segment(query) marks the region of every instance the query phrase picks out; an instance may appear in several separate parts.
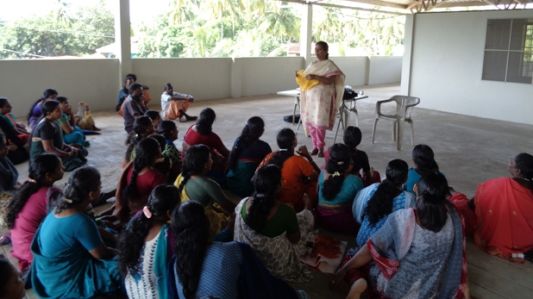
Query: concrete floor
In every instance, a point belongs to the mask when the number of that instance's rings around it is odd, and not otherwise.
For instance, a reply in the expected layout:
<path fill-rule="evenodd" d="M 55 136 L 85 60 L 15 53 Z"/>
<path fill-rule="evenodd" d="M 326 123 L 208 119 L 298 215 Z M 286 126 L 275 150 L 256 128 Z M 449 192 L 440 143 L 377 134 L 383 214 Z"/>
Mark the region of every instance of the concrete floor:
<path fill-rule="evenodd" d="M 507 164 L 510 158 L 521 152 L 533 152 L 533 127 L 514 123 L 477 118 L 416 108 L 413 114 L 415 129 L 415 143 L 426 143 L 434 149 L 440 168 L 455 189 L 465 193 L 470 197 L 474 194 L 477 184 L 489 178 L 507 175 Z M 272 148 L 276 150 L 275 135 L 283 127 L 296 127 L 282 121 L 282 117 L 292 113 L 294 98 L 278 96 L 269 96 L 203 101 L 197 101 L 190 110 L 192 115 L 197 115 L 201 109 L 208 106 L 213 108 L 218 115 L 213 130 L 218 133 L 229 149 L 249 117 L 256 115 L 263 117 L 266 124 L 265 133 L 263 139 L 271 144 Z M 379 122 L 375 144 L 371 144 L 372 127 L 375 114 L 375 101 L 387 98 L 400 92 L 398 85 L 365 89 L 369 99 L 358 101 L 359 125 L 363 133 L 363 140 L 360 148 L 368 153 L 371 166 L 383 173 L 385 166 L 390 159 L 402 158 L 412 165 L 410 158 L 411 149 L 409 131 L 405 132 L 402 151 L 397 151 L 392 139 L 392 123 Z M 124 143 L 126 135 L 123 130 L 122 119 L 112 113 L 95 113 L 97 126 L 103 129 L 101 136 L 90 136 L 89 164 L 98 168 L 103 176 L 103 190 L 107 191 L 115 186 L 121 172 L 121 164 L 125 150 Z M 486 273 L 498 269 L 486 269 L 470 276 L 472 293 L 478 298 L 520 298 L 522 294 L 533 294 L 533 284 L 521 286 L 514 280 L 509 281 L 510 285 L 517 284 L 515 289 L 525 288 L 513 295 L 485 279 Z M 468 253 L 475 255 L 478 265 L 471 265 L 480 269 L 487 260 L 509 270 L 500 275 L 502 280 L 533 273 L 531 265 L 517 266 L 485 255 L 473 246 Z M 300 286 L 309 291 L 312 298 L 343 298 L 343 291 L 328 291 L 328 278 L 319 274 L 313 282 Z M 310 141 L 300 128 L 298 132 L 299 143 L 310 146 Z M 181 138 L 191 123 L 179 123 L 180 139 L 177 143 L 181 147 Z M 27 163 L 18 166 L 23 179 L 27 173 Z M 327 134 L 327 146 L 333 145 L 334 131 Z M 68 174 L 56 185 L 61 186 L 68 176 Z M 317 161 L 321 166 L 324 161 Z M 517 274 L 509 276 L 508 272 Z"/>

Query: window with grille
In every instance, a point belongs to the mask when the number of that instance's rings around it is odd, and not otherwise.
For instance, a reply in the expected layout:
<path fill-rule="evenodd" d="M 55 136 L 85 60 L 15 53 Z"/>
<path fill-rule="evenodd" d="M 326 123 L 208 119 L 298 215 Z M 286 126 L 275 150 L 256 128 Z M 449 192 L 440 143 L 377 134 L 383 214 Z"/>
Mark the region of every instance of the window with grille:
<path fill-rule="evenodd" d="M 533 19 L 489 19 L 487 25 L 486 41 L 485 43 L 482 79 L 487 80 L 524 83 L 533 84 Z"/>

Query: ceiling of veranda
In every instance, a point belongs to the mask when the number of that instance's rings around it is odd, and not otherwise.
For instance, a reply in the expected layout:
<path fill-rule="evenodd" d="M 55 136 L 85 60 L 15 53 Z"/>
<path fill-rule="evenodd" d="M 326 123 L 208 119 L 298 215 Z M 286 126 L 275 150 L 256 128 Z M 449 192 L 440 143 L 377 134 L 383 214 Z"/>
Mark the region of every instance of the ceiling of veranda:
<path fill-rule="evenodd" d="M 310 4 L 343 8 L 352 8 L 377 11 L 389 12 L 403 14 L 409 14 L 423 12 L 450 10 L 478 10 L 482 9 L 505 10 L 533 8 L 533 0 L 290 0 L 286 2 L 293 2 L 305 4 Z"/>

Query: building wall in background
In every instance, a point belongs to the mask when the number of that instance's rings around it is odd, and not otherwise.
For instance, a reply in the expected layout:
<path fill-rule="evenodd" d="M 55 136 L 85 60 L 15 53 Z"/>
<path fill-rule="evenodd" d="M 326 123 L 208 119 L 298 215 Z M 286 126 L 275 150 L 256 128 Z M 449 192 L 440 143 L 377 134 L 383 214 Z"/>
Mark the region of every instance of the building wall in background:
<path fill-rule="evenodd" d="M 207 59 L 197 58 L 186 58 L 182 59 L 164 58 L 162 59 L 132 59 L 133 71 L 137 76 L 138 81 L 150 87 L 150 92 L 153 98 L 159 100 L 163 85 L 168 82 L 172 83 L 175 91 L 191 94 L 197 99 L 208 99 L 225 98 L 230 97 L 231 69 L 231 58 L 211 58 Z"/>
<path fill-rule="evenodd" d="M 533 10 L 518 10 L 512 11 L 460 12 L 448 13 L 428 13 L 415 15 L 413 38 L 414 42 L 411 60 L 410 94 L 421 98 L 421 107 L 462 114 L 528 124 L 533 124 L 533 84 L 486 81 L 481 80 L 484 54 L 487 20 L 497 18 L 533 18 Z M 401 87 L 406 86 L 405 81 Z"/>
<path fill-rule="evenodd" d="M 118 83 L 119 61 L 115 59 L 69 60 L 40 60 L 0 60 L 0 96 L 7 97 L 13 106 L 13 112 L 18 116 L 25 116 L 33 103 L 40 97 L 46 88 L 52 88 L 58 90 L 59 94 L 68 97 L 74 105 L 82 100 L 88 102 L 94 111 L 110 109 L 114 106 Z"/>
<path fill-rule="evenodd" d="M 164 84 L 168 82 L 172 83 L 176 91 L 193 94 L 197 100 L 207 99 L 233 98 L 273 94 L 281 90 L 296 88 L 294 76 L 296 70 L 305 68 L 304 57 L 263 57 L 261 58 L 234 58 L 132 59 L 131 64 L 132 72 L 136 74 L 139 82 L 149 86 L 154 103 L 158 101 Z M 15 115 L 20 116 L 25 115 L 31 105 L 42 93 L 45 88 L 53 88 L 58 90 L 60 94 L 69 97 L 73 105 L 82 100 L 88 102 L 94 111 L 112 110 L 115 106 L 116 96 L 122 83 L 119 79 L 119 61 L 115 59 L 95 59 L 89 60 L 74 59 L 70 60 L 0 60 L 0 95 L 9 98 L 13 104 Z M 372 84 L 400 84 L 402 57 L 331 57 L 346 75 L 346 84 L 356 87 Z"/>

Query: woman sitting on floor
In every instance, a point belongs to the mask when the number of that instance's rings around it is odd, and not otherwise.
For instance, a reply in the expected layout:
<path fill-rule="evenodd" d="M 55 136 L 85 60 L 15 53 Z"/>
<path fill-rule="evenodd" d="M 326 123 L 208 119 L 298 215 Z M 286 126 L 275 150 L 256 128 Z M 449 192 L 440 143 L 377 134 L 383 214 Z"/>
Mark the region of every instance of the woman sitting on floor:
<path fill-rule="evenodd" d="M 410 168 L 408 174 L 407 182 L 405 184 L 405 190 L 406 190 L 414 194 L 415 193 L 414 188 L 417 183 L 425 176 L 434 173 L 439 173 L 439 167 L 437 163 L 434 158 L 434 153 L 431 147 L 427 145 L 423 144 L 417 144 L 413 149 L 412 154 L 412 158 L 416 168 Z"/>
<path fill-rule="evenodd" d="M 135 119 L 133 126 L 133 132 L 130 133 L 127 138 L 126 143 L 127 148 L 125 156 L 125 164 L 135 159 L 135 148 L 138 143 L 142 140 L 148 137 L 154 133 L 154 128 L 151 119 L 147 116 L 140 116 Z"/>
<path fill-rule="evenodd" d="M 86 153 L 75 147 L 64 144 L 61 130 L 55 122 L 60 118 L 62 113 L 58 101 L 52 100 L 48 100 L 42 104 L 43 117 L 36 126 L 32 133 L 32 142 L 30 148 L 30 165 L 36 157 L 45 152 L 56 154 L 61 158 L 66 171 L 71 171 L 81 166 L 87 162 L 85 155 Z"/>
<path fill-rule="evenodd" d="M 461 218 L 447 199 L 449 195 L 449 188 L 445 177 L 440 174 L 431 174 L 419 181 L 416 208 L 402 209 L 391 214 L 383 225 L 339 271 L 341 275 L 348 271 L 346 278 L 353 283 L 347 298 L 360 298 L 361 293 L 367 288 L 367 281 L 363 277 L 367 276 L 371 289 L 380 293 L 369 298 L 469 298 L 466 273 L 465 242 Z M 368 276 L 363 269 L 370 262 Z"/>
<path fill-rule="evenodd" d="M 41 223 L 48 213 L 56 203 L 57 199 L 61 194 L 61 190 L 53 186 L 54 182 L 60 180 L 63 176 L 63 166 L 60 159 L 56 156 L 52 154 L 43 154 L 36 158 L 29 171 L 29 180 L 25 182 L 17 192 L 9 204 L 7 210 L 6 217 L 6 221 L 11 234 L 12 254 L 18 260 L 19 268 L 24 273 L 32 263 L 32 257 L 30 247 L 36 231 Z"/>
<path fill-rule="evenodd" d="M 361 190 L 356 197 L 353 206 L 353 215 L 357 222 L 361 224 L 359 231 L 356 238 L 356 243 L 358 247 L 363 246 L 372 235 L 381 228 L 390 214 L 398 210 L 408 208 L 414 205 L 414 198 L 413 194 L 403 190 L 402 188 L 407 178 L 408 165 L 404 160 L 396 159 L 388 163 L 386 171 L 386 178 L 383 182 L 374 184 Z"/>
<path fill-rule="evenodd" d="M 278 151 L 271 153 L 265 157 L 258 168 L 260 168 L 269 164 L 273 164 L 280 167 L 282 175 L 282 185 L 278 200 L 291 205 L 297 213 L 304 208 L 304 195 L 310 198 L 313 208 L 316 201 L 317 179 L 320 169 L 314 162 L 306 147 L 302 145 L 297 152 L 300 155 L 295 155 L 295 149 L 297 145 L 297 140 L 294 131 L 288 128 L 284 128 L 277 135 L 277 143 L 280 149 Z"/>
<path fill-rule="evenodd" d="M 9 151 L 4 135 L 0 132 L 0 192 L 7 191 L 12 191 L 16 188 L 19 174 L 16 168 L 7 155 Z"/>
<path fill-rule="evenodd" d="M 369 160 L 367 155 L 364 151 L 357 149 L 361 142 L 362 138 L 362 134 L 361 130 L 357 127 L 349 126 L 345 129 L 343 137 L 343 141 L 350 149 L 353 163 L 353 167 L 351 173 L 360 177 L 363 181 L 365 187 L 370 185 L 373 183 L 379 183 L 381 180 L 379 172 L 372 169 L 369 164 Z"/>
<path fill-rule="evenodd" d="M 156 168 L 156 164 L 162 159 L 160 147 L 159 143 L 154 138 L 145 138 L 138 143 L 135 147 L 135 159 L 127 165 L 122 174 L 116 192 L 116 204 L 114 213 L 122 223 L 127 223 L 133 214 L 141 210 L 146 204 L 152 189 L 158 185 L 165 183 L 166 179 L 164 174 L 160 173 Z"/>
<path fill-rule="evenodd" d="M 168 225 L 173 210 L 179 203 L 179 194 L 176 187 L 169 185 L 158 185 L 152 192 L 145 207 L 131 219 L 126 227 L 121 233 L 118 244 L 119 260 L 120 268 L 125 277 L 125 288 L 129 298 L 172 298 L 168 286 L 174 281 L 169 281 L 169 265 L 174 252 L 174 239 Z"/>
<path fill-rule="evenodd" d="M 6 139 L 5 141 L 8 149 L 7 156 L 13 164 L 19 164 L 27 161 L 29 156 L 27 148 L 28 141 L 30 137 L 30 133 L 27 132 L 24 125 L 16 122 L 15 118 L 11 113 L 12 108 L 9 102 L 6 98 L 0 98 L 0 133 L 4 134 Z"/>
<path fill-rule="evenodd" d="M 185 134 L 183 144 L 183 153 L 185 154 L 190 146 L 194 145 L 203 144 L 209 147 L 213 161 L 213 166 L 209 177 L 211 177 L 221 184 L 224 182 L 226 167 L 230 151 L 227 149 L 218 135 L 212 131 L 212 126 L 216 118 L 216 115 L 213 109 L 209 108 L 204 108 L 201 112 L 196 124 L 190 127 Z"/>
<path fill-rule="evenodd" d="M 195 202 L 189 202 L 180 206 L 173 215 L 172 228 L 176 236 L 176 261 L 173 267 L 177 292 L 175 298 L 191 299 L 196 298 L 217 298 L 222 299 L 245 298 L 285 298 L 289 299 L 306 298 L 303 292 L 298 293 L 284 282 L 272 276 L 247 245 L 236 242 L 212 242 L 210 236 L 210 224 L 202 206 Z"/>
<path fill-rule="evenodd" d="M 277 200 L 281 187 L 281 172 L 278 166 L 268 165 L 259 169 L 254 179 L 255 192 L 253 196 L 243 199 L 235 209 L 236 216 L 234 237 L 235 241 L 241 242 L 251 246 L 273 274 L 278 277 L 291 282 L 305 281 L 311 277 L 310 273 L 305 266 L 300 262 L 299 257 L 305 253 L 307 241 L 313 241 L 312 231 L 314 224 L 314 219 L 312 214 L 307 208 L 296 214 L 293 208 Z"/>
<path fill-rule="evenodd" d="M 352 164 L 350 149 L 344 144 L 334 144 L 329 151 L 329 158 L 326 164 L 326 169 L 321 172 L 318 181 L 318 206 L 316 210 L 317 221 L 320 226 L 333 231 L 353 234 L 356 232 L 357 226 L 352 214 L 352 205 L 357 192 L 363 188 L 363 184 L 361 180 L 358 176 L 351 174 Z"/>
<path fill-rule="evenodd" d="M 229 190 L 234 194 L 242 198 L 253 194 L 253 186 L 251 180 L 260 162 L 272 151 L 269 144 L 259 139 L 264 131 L 264 121 L 260 117 L 254 116 L 248 120 L 240 135 L 235 142 L 230 155 L 228 171 L 226 174 L 226 183 Z"/>
<path fill-rule="evenodd" d="M 47 101 L 50 100 L 54 100 L 57 98 L 58 94 L 57 90 L 51 89 L 46 89 L 43 94 L 43 97 L 39 99 L 35 102 L 33 103 L 27 116 L 27 120 L 29 127 L 33 130 L 42 117 L 43 118 L 45 114 L 42 110 L 42 104 Z"/>
<path fill-rule="evenodd" d="M 177 120 L 181 121 L 183 117 L 187 121 L 194 121 L 198 118 L 195 116 L 189 116 L 186 112 L 194 100 L 194 98 L 192 95 L 174 92 L 173 87 L 170 82 L 164 85 L 164 90 L 161 96 L 161 109 L 164 119 L 173 121 Z"/>
<path fill-rule="evenodd" d="M 232 215 L 235 205 L 227 196 L 222 189 L 219 184 L 207 176 L 211 169 L 213 162 L 209 148 L 204 145 L 196 145 L 189 148 L 185 155 L 182 172 L 176 180 L 175 184 L 178 188 L 180 192 L 182 202 L 190 200 L 197 202 L 204 206 L 211 225 L 211 231 L 212 236 L 218 235 L 216 240 L 226 240 L 231 236 L 232 230 L 228 230 L 227 226 L 230 224 L 230 215 Z"/>
<path fill-rule="evenodd" d="M 76 127 L 71 124 L 71 118 L 69 114 L 71 113 L 69 101 L 66 97 L 61 96 L 56 98 L 59 103 L 62 113 L 61 117 L 56 121 L 57 125 L 62 129 L 63 135 L 63 139 L 66 144 L 71 144 L 81 148 L 89 146 L 89 143 L 86 141 L 85 136 L 82 130 Z"/>
<path fill-rule="evenodd" d="M 94 221 L 86 212 L 91 202 L 99 199 L 101 186 L 100 173 L 93 167 L 82 167 L 71 174 L 64 190 L 64 196 L 55 210 L 48 214 L 37 232 L 32 244 L 33 261 L 31 271 L 32 284 L 34 292 L 40 297 L 53 298 L 90 298 L 115 293 L 121 288 L 122 280 L 116 259 L 112 259 L 113 251 L 104 245 L 102 238 Z"/>
<path fill-rule="evenodd" d="M 6 120 L 10 127 L 14 129 L 17 134 L 18 138 L 20 138 L 25 144 L 29 140 L 30 134 L 23 123 L 17 122 L 15 117 L 12 113 L 12 107 L 7 98 L 0 98 L 0 118 Z"/>
<path fill-rule="evenodd" d="M 489 180 L 479 185 L 474 198 L 476 215 L 478 224 L 475 236 L 476 243 L 491 254 L 517 261 L 523 261 L 526 254 L 531 258 L 533 247 L 533 156 L 527 153 L 521 153 L 509 162 L 509 171 L 512 177 L 503 177 Z"/>

